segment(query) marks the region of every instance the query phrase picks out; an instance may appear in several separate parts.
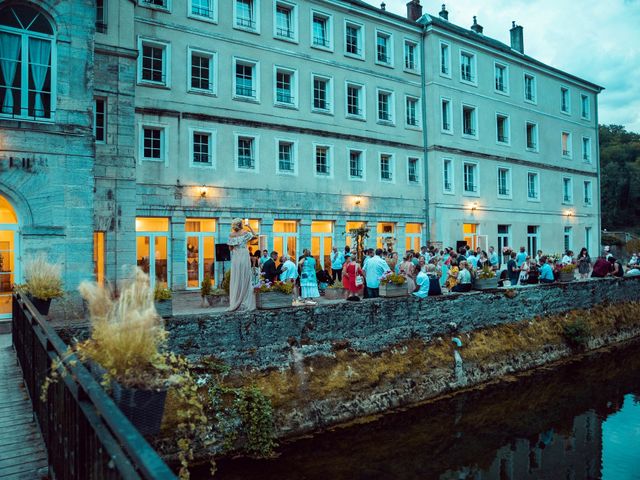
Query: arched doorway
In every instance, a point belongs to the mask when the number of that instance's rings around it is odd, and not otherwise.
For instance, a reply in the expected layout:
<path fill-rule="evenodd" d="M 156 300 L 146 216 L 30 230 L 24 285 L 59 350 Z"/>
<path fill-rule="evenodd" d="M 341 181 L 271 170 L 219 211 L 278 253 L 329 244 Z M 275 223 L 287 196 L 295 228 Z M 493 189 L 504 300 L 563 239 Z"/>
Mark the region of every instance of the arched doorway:
<path fill-rule="evenodd" d="M 8 201 L 0 194 L 0 318 L 11 317 L 12 305 L 11 299 L 12 291 L 12 287 L 16 280 L 18 273 L 17 257 L 18 247 L 18 219 L 14 209 Z"/>

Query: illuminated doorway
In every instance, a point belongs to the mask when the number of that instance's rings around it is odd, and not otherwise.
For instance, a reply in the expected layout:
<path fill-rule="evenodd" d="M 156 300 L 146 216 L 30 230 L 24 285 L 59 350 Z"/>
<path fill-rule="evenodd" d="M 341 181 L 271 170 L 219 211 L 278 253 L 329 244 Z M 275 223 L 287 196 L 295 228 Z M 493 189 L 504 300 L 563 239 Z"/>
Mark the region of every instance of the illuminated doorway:
<path fill-rule="evenodd" d="M 215 219 L 186 219 L 185 227 L 186 233 L 186 255 L 187 289 L 199 289 L 207 274 L 209 276 L 211 285 L 215 284 L 214 260 L 216 223 Z"/>
<path fill-rule="evenodd" d="M 12 307 L 12 287 L 16 280 L 18 273 L 18 268 L 16 262 L 16 257 L 18 238 L 17 232 L 18 228 L 18 221 L 17 216 L 12 206 L 4 197 L 0 196 L 0 318 L 6 318 L 11 317 Z"/>
<path fill-rule="evenodd" d="M 149 274 L 152 289 L 157 283 L 162 287 L 169 287 L 169 276 L 168 246 L 169 224 L 168 218 L 141 217 L 136 217 L 136 250 L 137 264 L 145 273 Z"/>
<path fill-rule="evenodd" d="M 318 261 L 321 268 L 325 267 L 326 262 L 330 262 L 330 256 L 333 244 L 333 222 L 329 221 L 313 221 L 311 225 L 311 230 L 312 234 L 311 239 L 311 253 Z"/>
<path fill-rule="evenodd" d="M 274 241 L 274 251 L 278 252 L 279 256 L 286 252 L 294 261 L 297 261 L 297 241 L 298 237 L 297 226 L 297 221 L 292 221 L 276 220 L 273 225 Z"/>
<path fill-rule="evenodd" d="M 407 223 L 405 227 L 405 250 L 412 250 L 415 252 L 419 252 L 421 248 L 422 244 L 422 224 L 416 223 Z"/>
<path fill-rule="evenodd" d="M 466 243 L 471 249 L 475 250 L 478 245 L 478 224 L 468 224 L 464 223 L 463 226 L 463 238 Z"/>

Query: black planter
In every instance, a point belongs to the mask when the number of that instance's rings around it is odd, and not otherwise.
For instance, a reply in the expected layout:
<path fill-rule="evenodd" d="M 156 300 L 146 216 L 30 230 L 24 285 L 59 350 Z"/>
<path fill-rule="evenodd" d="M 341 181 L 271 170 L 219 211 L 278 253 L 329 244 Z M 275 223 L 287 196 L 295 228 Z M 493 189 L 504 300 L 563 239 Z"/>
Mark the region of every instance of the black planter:
<path fill-rule="evenodd" d="M 51 299 L 42 299 L 29 295 L 29 299 L 41 315 L 47 316 L 49 312 L 51 301 Z"/>
<path fill-rule="evenodd" d="M 143 435 L 156 435 L 159 433 L 164 411 L 167 390 L 147 390 L 128 388 L 123 387 L 115 382 L 112 382 L 112 395 L 116 404 L 124 414 L 139 431 Z"/>

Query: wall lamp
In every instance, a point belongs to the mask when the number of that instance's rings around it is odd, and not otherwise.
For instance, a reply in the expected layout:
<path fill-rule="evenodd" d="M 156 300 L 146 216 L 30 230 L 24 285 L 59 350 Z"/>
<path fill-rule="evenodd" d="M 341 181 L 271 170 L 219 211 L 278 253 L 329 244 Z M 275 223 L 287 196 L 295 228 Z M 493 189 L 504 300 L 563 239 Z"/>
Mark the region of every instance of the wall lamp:
<path fill-rule="evenodd" d="M 201 189 L 200 187 L 200 196 L 201 198 L 205 198 L 207 195 L 207 189 L 205 185 L 202 185 Z"/>
<path fill-rule="evenodd" d="M 354 203 L 356 206 L 360 206 L 362 201 L 361 197 L 357 196 L 356 198 L 355 196 Z"/>

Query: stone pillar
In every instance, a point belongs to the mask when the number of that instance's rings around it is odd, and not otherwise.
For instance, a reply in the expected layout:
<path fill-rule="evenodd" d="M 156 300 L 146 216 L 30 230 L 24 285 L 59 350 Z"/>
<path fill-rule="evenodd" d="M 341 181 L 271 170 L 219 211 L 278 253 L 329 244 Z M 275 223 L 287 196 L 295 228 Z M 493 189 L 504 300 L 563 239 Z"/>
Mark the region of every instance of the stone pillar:
<path fill-rule="evenodd" d="M 269 253 L 273 250 L 274 246 L 273 239 L 273 226 L 274 220 L 272 216 L 264 216 L 260 221 L 260 235 L 265 236 L 266 240 L 265 245 L 261 248 L 266 249 L 270 252 Z M 284 252 L 278 252 L 281 254 Z"/>
<path fill-rule="evenodd" d="M 175 211 L 170 219 L 170 246 L 171 278 L 171 288 L 174 290 L 182 290 L 186 289 L 186 259 L 185 226 L 185 218 L 183 212 Z"/>
<path fill-rule="evenodd" d="M 333 238 L 333 245 L 338 247 L 339 251 L 343 251 L 345 245 L 351 246 L 351 237 L 346 232 L 346 220 L 340 216 L 334 223 Z"/>
<path fill-rule="evenodd" d="M 405 226 L 406 226 L 405 222 L 397 222 L 395 228 L 395 232 L 394 237 L 396 238 L 396 242 L 394 248 L 395 251 L 397 252 L 401 258 L 405 251 L 406 235 Z"/>
<path fill-rule="evenodd" d="M 298 224 L 298 256 L 300 256 L 305 248 L 311 250 L 311 225 L 312 221 L 310 216 L 306 216 L 301 218 Z"/>

